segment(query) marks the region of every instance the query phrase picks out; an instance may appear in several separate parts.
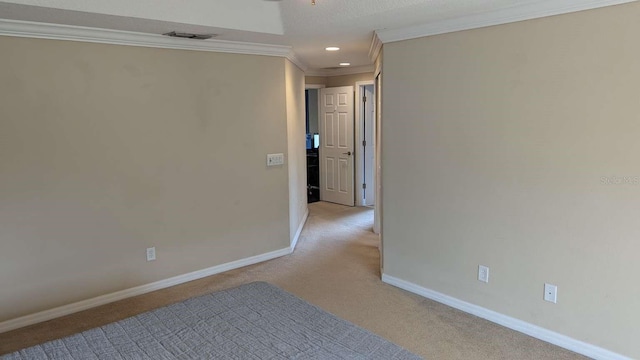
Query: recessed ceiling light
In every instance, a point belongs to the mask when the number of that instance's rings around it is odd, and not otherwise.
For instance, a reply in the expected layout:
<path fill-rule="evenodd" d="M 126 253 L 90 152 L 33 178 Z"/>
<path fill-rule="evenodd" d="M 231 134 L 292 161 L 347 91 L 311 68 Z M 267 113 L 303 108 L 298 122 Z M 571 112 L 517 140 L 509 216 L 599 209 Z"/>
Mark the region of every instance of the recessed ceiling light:
<path fill-rule="evenodd" d="M 348 62 L 343 62 L 338 65 L 342 66 L 348 66 L 352 65 Z"/>
<path fill-rule="evenodd" d="M 338 47 L 332 47 L 334 46 L 325 48 L 326 51 L 337 51 L 341 49 Z"/>

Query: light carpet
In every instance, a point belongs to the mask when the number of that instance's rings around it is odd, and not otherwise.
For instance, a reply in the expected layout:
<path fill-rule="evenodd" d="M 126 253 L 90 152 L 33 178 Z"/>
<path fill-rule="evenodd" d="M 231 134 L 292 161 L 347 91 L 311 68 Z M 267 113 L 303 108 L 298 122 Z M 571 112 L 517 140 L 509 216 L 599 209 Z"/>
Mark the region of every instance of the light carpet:
<path fill-rule="evenodd" d="M 238 287 L 196 297 L 64 338 L 25 349 L 0 357 L 0 360 L 109 359 L 167 359 L 253 359 L 257 360 L 296 359 L 369 359 L 392 360 L 419 360 L 419 357 L 372 333 L 336 317 L 266 282 L 255 282 Z"/>

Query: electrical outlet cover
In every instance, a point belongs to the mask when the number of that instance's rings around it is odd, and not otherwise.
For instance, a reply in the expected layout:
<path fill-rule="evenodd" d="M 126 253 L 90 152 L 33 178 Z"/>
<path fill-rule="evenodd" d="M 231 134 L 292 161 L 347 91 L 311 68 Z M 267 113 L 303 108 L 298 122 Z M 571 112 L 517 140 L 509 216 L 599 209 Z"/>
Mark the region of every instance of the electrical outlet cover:
<path fill-rule="evenodd" d="M 483 282 L 488 283 L 489 281 L 489 267 L 481 265 L 479 265 L 478 270 L 478 280 Z"/>
<path fill-rule="evenodd" d="M 549 302 L 556 303 L 557 303 L 557 286 L 552 284 L 545 283 L 544 288 L 544 300 Z"/>
<path fill-rule="evenodd" d="M 146 252 L 147 254 L 147 261 L 152 261 L 156 260 L 156 251 L 155 247 L 150 247 L 152 248 L 147 248 Z"/>

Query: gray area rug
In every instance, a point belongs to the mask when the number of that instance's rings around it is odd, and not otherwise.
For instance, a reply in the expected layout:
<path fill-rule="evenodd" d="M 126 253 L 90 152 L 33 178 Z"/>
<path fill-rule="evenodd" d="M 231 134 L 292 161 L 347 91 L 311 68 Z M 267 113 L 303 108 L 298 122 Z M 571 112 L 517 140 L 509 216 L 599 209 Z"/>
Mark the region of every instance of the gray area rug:
<path fill-rule="evenodd" d="M 16 359 L 240 359 L 419 359 L 419 357 L 384 339 L 318 308 L 270 284 L 263 282 L 255 282 L 235 288 L 193 298 L 62 339 L 49 342 L 0 357 L 1 360 Z"/>

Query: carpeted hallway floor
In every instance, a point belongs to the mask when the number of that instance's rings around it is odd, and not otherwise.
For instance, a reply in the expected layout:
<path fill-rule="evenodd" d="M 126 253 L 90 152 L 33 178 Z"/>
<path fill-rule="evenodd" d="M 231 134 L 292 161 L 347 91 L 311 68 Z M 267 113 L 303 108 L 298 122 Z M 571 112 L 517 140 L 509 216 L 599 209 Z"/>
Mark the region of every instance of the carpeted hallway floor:
<path fill-rule="evenodd" d="M 258 280 L 270 282 L 342 318 L 352 322 L 394 342 L 427 359 L 583 359 L 581 356 L 432 301 L 385 284 L 380 281 L 378 237 L 371 232 L 374 210 L 367 208 L 352 208 L 322 202 L 309 205 L 310 215 L 295 252 L 288 256 L 121 301 L 0 335 L 0 354 L 6 353 L 122 319 L 158 307 L 186 299 L 190 297 Z"/>

